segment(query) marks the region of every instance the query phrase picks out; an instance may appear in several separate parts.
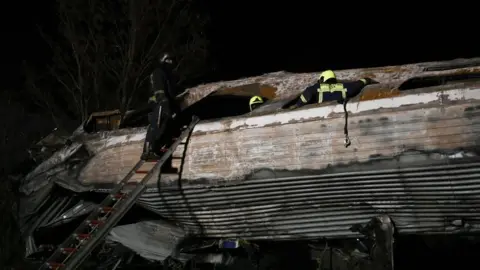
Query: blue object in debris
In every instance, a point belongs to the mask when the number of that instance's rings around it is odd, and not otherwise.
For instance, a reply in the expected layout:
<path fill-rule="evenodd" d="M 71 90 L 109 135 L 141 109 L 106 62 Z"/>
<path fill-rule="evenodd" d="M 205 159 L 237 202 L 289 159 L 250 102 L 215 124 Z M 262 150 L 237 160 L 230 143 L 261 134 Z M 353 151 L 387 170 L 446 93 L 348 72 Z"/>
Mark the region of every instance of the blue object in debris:
<path fill-rule="evenodd" d="M 222 248 L 229 249 L 234 249 L 238 248 L 239 244 L 238 246 L 238 241 L 232 240 L 225 240 L 227 241 L 222 241 L 221 246 Z"/>

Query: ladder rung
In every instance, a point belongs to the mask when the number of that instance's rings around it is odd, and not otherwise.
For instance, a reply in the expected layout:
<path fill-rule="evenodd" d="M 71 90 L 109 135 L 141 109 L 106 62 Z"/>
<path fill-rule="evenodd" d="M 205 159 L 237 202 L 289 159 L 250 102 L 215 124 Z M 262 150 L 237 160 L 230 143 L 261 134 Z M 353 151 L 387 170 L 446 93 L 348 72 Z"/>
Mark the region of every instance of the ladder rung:
<path fill-rule="evenodd" d="M 87 239 L 92 235 L 90 234 L 74 234 L 74 237 L 79 240 L 82 240 Z"/>
<path fill-rule="evenodd" d="M 137 185 L 138 183 L 139 182 L 131 181 L 126 183 L 125 184 L 125 185 L 132 186 L 133 185 Z"/>
<path fill-rule="evenodd" d="M 120 199 L 126 196 L 126 194 L 124 193 L 115 193 L 117 194 L 113 194 L 109 195 L 112 196 L 110 197 L 116 199 Z"/>
<path fill-rule="evenodd" d="M 61 252 L 64 253 L 72 253 L 77 251 L 79 249 L 75 248 L 61 248 Z"/>
<path fill-rule="evenodd" d="M 47 262 L 46 265 L 51 269 L 57 270 L 58 269 L 65 266 L 65 264 L 61 263 L 51 262 Z"/>
<path fill-rule="evenodd" d="M 146 174 L 150 171 L 148 170 L 137 170 L 136 173 L 139 174 Z"/>
<path fill-rule="evenodd" d="M 102 207 L 98 210 L 100 210 L 100 212 L 104 213 L 108 213 L 113 211 L 115 209 L 112 207 Z"/>
<path fill-rule="evenodd" d="M 90 225 L 103 225 L 105 222 L 104 221 L 96 220 L 89 220 L 86 222 Z"/>

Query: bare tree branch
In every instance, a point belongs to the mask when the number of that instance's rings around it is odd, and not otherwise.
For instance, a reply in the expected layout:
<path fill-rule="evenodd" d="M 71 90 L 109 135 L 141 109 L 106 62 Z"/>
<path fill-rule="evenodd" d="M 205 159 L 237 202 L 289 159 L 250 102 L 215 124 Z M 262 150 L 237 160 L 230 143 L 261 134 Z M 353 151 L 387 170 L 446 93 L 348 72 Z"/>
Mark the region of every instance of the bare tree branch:
<path fill-rule="evenodd" d="M 37 89 L 46 97 L 61 96 L 68 104 L 68 108 L 75 108 L 75 113 L 79 120 L 85 120 L 93 110 L 118 108 L 123 113 L 143 100 L 142 96 L 146 94 L 146 81 L 159 55 L 167 50 L 178 56 L 179 61 L 176 68 L 181 82 L 193 76 L 200 76 L 207 70 L 206 66 L 208 41 L 203 33 L 209 17 L 195 9 L 193 1 L 187 0 L 63 0 L 56 0 L 59 23 L 59 38 L 52 38 L 39 28 L 39 32 L 53 52 L 53 64 L 47 69 L 54 83 L 49 89 Z M 44 98 L 45 102 L 53 102 L 51 98 Z"/>

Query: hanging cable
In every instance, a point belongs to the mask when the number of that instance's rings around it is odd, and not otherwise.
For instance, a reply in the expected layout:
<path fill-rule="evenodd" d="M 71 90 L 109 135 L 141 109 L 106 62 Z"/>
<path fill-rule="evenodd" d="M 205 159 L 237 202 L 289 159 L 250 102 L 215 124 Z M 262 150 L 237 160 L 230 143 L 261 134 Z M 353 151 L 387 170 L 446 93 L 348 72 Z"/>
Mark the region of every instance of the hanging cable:
<path fill-rule="evenodd" d="M 344 129 L 345 140 L 344 141 L 344 146 L 347 148 L 351 143 L 350 138 L 349 140 L 348 129 L 348 112 L 346 108 L 346 105 L 348 101 L 347 97 L 343 102 L 344 116 L 345 120 Z"/>

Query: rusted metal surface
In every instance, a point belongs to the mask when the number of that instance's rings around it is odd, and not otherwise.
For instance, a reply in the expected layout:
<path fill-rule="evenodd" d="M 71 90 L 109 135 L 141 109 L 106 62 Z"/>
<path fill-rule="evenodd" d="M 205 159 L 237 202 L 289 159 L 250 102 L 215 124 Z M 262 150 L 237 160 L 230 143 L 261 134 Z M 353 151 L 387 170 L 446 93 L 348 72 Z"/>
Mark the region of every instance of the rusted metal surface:
<path fill-rule="evenodd" d="M 452 74 L 459 74 L 476 72 L 480 72 L 480 64 L 480 58 L 474 58 L 472 59 L 458 59 L 450 61 L 412 64 L 400 66 L 391 66 L 360 69 L 342 70 L 335 71 L 339 80 L 355 80 L 365 77 L 369 77 L 378 81 L 382 84 L 389 84 L 397 87 L 405 81 L 411 78 L 421 76 L 434 76 Z M 297 73 L 279 72 L 273 73 L 231 81 L 217 82 L 198 86 L 190 89 L 180 100 L 184 108 L 189 106 L 210 94 L 216 91 L 228 91 L 229 88 L 236 88 L 247 85 L 264 85 L 276 90 L 275 95 L 275 99 L 283 99 L 291 96 L 300 94 L 302 90 L 316 81 L 321 71 L 317 73 Z M 429 67 L 443 66 L 447 67 L 448 65 L 462 67 L 437 71 L 424 71 Z M 464 65 L 470 63 L 471 65 Z"/>
<path fill-rule="evenodd" d="M 274 99 L 276 96 L 276 91 L 277 89 L 268 85 L 263 85 L 258 83 L 254 83 L 254 84 L 243 85 L 241 86 L 223 89 L 221 89 L 211 94 L 214 95 L 231 95 L 246 96 L 250 96 L 259 95 L 268 99 Z"/>
<path fill-rule="evenodd" d="M 360 99 L 360 101 L 372 100 L 377 99 L 388 98 L 395 97 L 400 95 L 400 91 L 396 89 L 392 89 L 372 88 L 368 88 L 361 92 Z"/>

